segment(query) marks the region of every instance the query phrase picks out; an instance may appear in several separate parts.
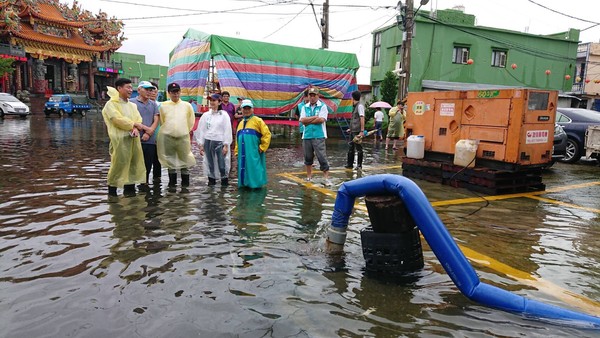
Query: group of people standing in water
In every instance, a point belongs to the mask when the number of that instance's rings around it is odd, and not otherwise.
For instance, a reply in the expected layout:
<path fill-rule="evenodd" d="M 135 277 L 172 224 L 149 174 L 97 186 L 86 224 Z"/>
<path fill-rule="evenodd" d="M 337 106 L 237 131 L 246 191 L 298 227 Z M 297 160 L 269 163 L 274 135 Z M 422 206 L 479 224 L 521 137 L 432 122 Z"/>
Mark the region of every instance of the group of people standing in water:
<path fill-rule="evenodd" d="M 154 184 L 160 184 L 162 166 L 168 169 L 169 187 L 175 187 L 178 183 L 178 172 L 181 178 L 180 185 L 185 187 L 190 185 L 190 168 L 196 165 L 196 160 L 191 148 L 191 133 L 198 144 L 209 186 L 216 185 L 218 180 L 223 187 L 229 185 L 229 170 L 232 150 L 237 157 L 238 171 L 238 187 L 253 188 L 260 188 L 267 184 L 266 160 L 265 153 L 270 144 L 271 134 L 265 122 L 254 114 L 254 103 L 248 99 L 242 100 L 239 106 L 241 114 L 235 135 L 232 132 L 233 115 L 222 109 L 222 95 L 214 94 L 208 97 L 210 109 L 202 115 L 196 128 L 192 133 L 195 123 L 195 115 L 191 103 L 181 100 L 181 86 L 176 83 L 170 83 L 167 88 L 170 100 L 160 103 L 156 102 L 157 85 L 146 81 L 141 81 L 138 86 L 138 97 L 130 100 L 133 90 L 132 81 L 122 78 L 115 81 L 115 87 L 108 87 L 109 100 L 102 109 L 102 116 L 107 127 L 110 140 L 109 150 L 111 162 L 107 178 L 109 195 L 117 196 L 117 188 L 122 188 L 124 195 L 135 195 L 137 184 L 140 191 L 149 190 L 149 179 L 151 170 Z"/>

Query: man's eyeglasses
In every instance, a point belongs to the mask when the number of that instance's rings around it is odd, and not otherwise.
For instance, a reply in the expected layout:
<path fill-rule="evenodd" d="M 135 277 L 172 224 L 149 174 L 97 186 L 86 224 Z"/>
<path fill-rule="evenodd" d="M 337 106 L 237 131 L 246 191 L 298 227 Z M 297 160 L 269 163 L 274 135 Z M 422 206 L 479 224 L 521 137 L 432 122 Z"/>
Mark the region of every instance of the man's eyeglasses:
<path fill-rule="evenodd" d="M 145 87 L 146 91 L 151 91 L 149 92 L 154 91 L 157 89 L 155 88 L 146 88 Z"/>

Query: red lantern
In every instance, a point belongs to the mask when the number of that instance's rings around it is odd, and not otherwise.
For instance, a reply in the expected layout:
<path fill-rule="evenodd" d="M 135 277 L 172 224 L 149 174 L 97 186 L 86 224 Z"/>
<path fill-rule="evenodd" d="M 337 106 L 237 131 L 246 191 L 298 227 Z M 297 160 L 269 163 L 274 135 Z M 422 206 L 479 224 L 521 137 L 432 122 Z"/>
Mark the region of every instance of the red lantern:
<path fill-rule="evenodd" d="M 589 79 L 585 79 L 585 83 L 589 83 L 591 81 Z"/>
<path fill-rule="evenodd" d="M 474 64 L 472 63 L 474 62 L 473 59 L 468 59 L 467 62 L 468 65 Z"/>
<path fill-rule="evenodd" d="M 566 76 L 565 74 L 565 79 L 568 80 L 572 79 L 571 78 L 571 77 L 568 73 Z"/>
<path fill-rule="evenodd" d="M 547 75 L 550 75 L 551 73 L 551 72 L 549 69 L 545 71 L 546 76 Z"/>
<path fill-rule="evenodd" d="M 511 65 L 512 69 L 516 69 L 517 68 L 517 64 L 515 63 L 514 63 Z"/>

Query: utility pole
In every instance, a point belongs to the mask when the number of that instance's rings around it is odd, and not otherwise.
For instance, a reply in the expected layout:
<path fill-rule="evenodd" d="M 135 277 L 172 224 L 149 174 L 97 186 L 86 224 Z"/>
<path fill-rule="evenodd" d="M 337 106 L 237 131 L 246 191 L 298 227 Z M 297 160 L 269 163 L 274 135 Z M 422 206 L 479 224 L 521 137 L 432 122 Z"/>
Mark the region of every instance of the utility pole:
<path fill-rule="evenodd" d="M 398 98 L 400 99 L 405 98 L 408 93 L 409 84 L 411 75 L 410 71 L 411 55 L 412 34 L 413 34 L 414 21 L 413 0 L 407 0 L 406 2 L 404 19 L 402 23 L 404 27 L 405 37 L 403 44 L 402 67 L 402 73 L 400 74 L 399 81 Z"/>
<path fill-rule="evenodd" d="M 322 49 L 328 49 L 329 39 L 329 0 L 325 0 L 323 4 L 323 17 L 321 21 L 322 45 Z"/>

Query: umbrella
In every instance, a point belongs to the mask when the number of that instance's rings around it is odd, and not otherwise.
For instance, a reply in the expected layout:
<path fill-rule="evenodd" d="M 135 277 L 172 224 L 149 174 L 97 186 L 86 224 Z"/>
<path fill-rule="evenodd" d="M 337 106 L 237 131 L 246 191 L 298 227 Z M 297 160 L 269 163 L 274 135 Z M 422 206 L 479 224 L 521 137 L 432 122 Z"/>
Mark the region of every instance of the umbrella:
<path fill-rule="evenodd" d="M 378 101 L 373 103 L 368 107 L 373 108 L 391 108 L 392 106 L 386 102 L 382 101 Z"/>

